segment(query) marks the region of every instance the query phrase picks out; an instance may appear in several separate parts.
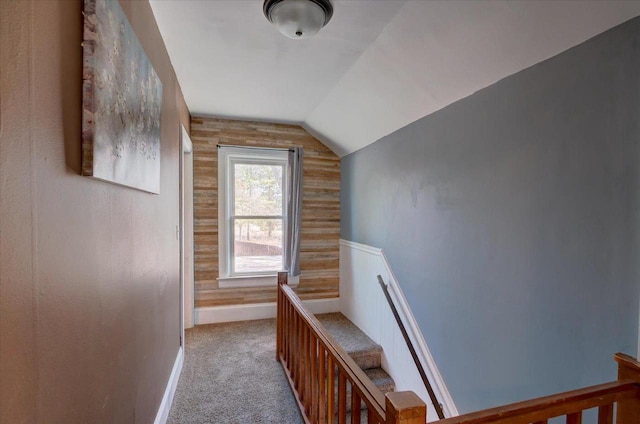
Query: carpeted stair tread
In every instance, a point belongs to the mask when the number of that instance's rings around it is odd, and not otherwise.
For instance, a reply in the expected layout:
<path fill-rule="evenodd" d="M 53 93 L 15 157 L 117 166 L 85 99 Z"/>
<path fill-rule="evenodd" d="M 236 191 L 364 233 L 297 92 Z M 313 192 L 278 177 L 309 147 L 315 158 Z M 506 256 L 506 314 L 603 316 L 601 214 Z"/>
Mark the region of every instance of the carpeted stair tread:
<path fill-rule="evenodd" d="M 395 390 L 395 384 L 394 380 L 390 377 L 388 373 L 381 368 L 372 369 L 364 370 L 365 373 L 380 390 L 384 394 Z"/>
<path fill-rule="evenodd" d="M 384 370 L 380 368 L 365 370 L 363 371 L 383 394 L 394 391 L 395 387 L 395 382 Z M 351 413 L 351 406 L 350 402 L 352 389 L 350 384 L 347 384 L 346 390 L 347 400 L 347 412 Z M 336 396 L 336 406 L 337 404 L 337 396 L 338 390 L 336 381 L 336 386 L 335 390 Z M 366 409 L 366 405 L 362 401 L 361 409 Z M 348 419 L 347 422 L 351 422 Z"/>
<path fill-rule="evenodd" d="M 329 332 L 333 337 L 354 360 L 359 367 L 363 370 L 377 368 L 381 367 L 382 348 L 371 339 L 341 313 L 317 314 L 316 316 L 321 323 Z"/>
<path fill-rule="evenodd" d="M 381 368 L 376 369 L 364 370 L 364 372 L 369 378 L 383 394 L 394 391 L 395 387 L 395 383 L 393 379 Z M 346 392 L 348 396 L 346 397 L 350 398 L 351 392 L 351 386 L 347 384 Z M 337 392 L 337 380 L 336 382 L 336 394 Z"/>
<path fill-rule="evenodd" d="M 395 388 L 395 384 L 392 378 L 381 368 L 382 348 L 372 340 L 348 319 L 340 313 L 332 313 L 330 314 L 321 314 L 316 316 L 321 323 L 377 387 L 383 393 L 392 392 Z M 351 399 L 351 389 L 349 385 L 347 387 L 347 399 Z M 350 400 L 347 403 L 347 412 L 349 412 L 349 419 L 351 409 Z M 366 409 L 366 405 L 363 403 L 361 408 Z M 366 418 L 366 411 L 362 415 Z"/>

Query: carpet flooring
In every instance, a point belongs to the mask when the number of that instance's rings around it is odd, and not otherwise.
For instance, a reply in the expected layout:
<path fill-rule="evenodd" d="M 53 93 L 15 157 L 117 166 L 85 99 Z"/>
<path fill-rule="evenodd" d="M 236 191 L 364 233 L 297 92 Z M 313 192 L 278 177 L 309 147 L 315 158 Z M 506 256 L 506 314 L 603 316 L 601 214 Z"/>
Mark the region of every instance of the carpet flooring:
<path fill-rule="evenodd" d="M 186 331 L 186 352 L 184 364 L 167 424 L 217 424 L 252 423 L 295 424 L 304 423 L 281 365 L 275 359 L 275 319 L 204 325 Z"/>

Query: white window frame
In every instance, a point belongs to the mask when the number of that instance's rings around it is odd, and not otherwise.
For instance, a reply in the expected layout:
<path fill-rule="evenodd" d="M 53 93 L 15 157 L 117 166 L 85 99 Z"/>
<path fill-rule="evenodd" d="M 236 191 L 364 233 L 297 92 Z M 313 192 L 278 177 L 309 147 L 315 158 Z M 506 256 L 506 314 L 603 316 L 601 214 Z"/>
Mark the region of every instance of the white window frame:
<path fill-rule="evenodd" d="M 283 216 L 273 216 L 273 218 L 282 218 L 283 244 L 283 262 L 287 246 L 286 230 L 288 221 L 287 210 L 290 181 L 288 163 L 288 149 L 257 148 L 247 147 L 224 147 L 218 148 L 218 195 L 219 275 L 218 282 L 219 288 L 277 286 L 277 271 L 271 271 L 247 273 L 232 273 L 233 267 L 234 229 L 233 222 L 234 177 L 233 172 L 235 164 L 259 164 L 283 166 L 283 190 L 282 194 L 283 208 Z"/>

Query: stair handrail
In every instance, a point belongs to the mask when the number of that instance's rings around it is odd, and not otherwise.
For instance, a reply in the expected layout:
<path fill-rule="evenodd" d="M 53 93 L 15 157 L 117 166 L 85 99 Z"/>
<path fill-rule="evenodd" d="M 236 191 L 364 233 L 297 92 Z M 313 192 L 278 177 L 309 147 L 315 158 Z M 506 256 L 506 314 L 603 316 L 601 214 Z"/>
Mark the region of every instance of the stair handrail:
<path fill-rule="evenodd" d="M 368 378 L 355 362 L 312 313 L 308 311 L 292 288 L 287 285 L 282 285 L 282 290 L 297 311 L 317 335 L 319 339 L 323 341 L 328 352 L 335 358 L 336 364 L 346 372 L 348 378 L 358 386 L 372 402 L 378 413 L 384 417 L 384 396 L 380 390 L 370 382 Z"/>
<path fill-rule="evenodd" d="M 549 419 L 566 415 L 566 423 L 582 423 L 582 411 L 598 407 L 598 424 L 613 424 L 614 406 L 617 402 L 616 424 L 640 424 L 640 363 L 632 357 L 618 352 L 613 358 L 618 362 L 618 380 L 585 388 L 479 411 L 441 420 L 438 424 L 546 424 Z"/>
<path fill-rule="evenodd" d="M 276 358 L 282 365 L 299 407 L 306 423 L 333 423 L 333 414 L 337 406 L 338 416 L 346 414 L 346 400 L 340 400 L 340 393 L 346 397 L 345 387 L 348 380 L 352 387 L 352 414 L 354 414 L 354 404 L 359 410 L 361 400 L 375 416 L 369 416 L 369 422 L 379 424 L 409 424 L 426 421 L 426 405 L 414 392 L 398 392 L 383 394 L 366 375 L 355 362 L 319 321 L 304 305 L 296 293 L 287 283 L 287 272 L 278 273 L 276 350 Z M 334 372 L 329 369 L 334 366 L 338 369 L 338 403 L 334 405 Z M 322 383 L 313 381 L 314 375 L 326 373 L 322 379 Z M 326 413 L 324 417 L 320 411 L 323 407 Z M 355 422 L 359 422 L 359 413 Z"/>
<path fill-rule="evenodd" d="M 393 314 L 405 341 L 428 394 L 431 402 L 440 420 L 445 418 L 442 405 L 438 400 L 436 395 L 419 358 L 395 305 L 390 295 L 387 284 L 384 281 L 380 274 L 377 276 L 378 282 L 382 289 L 388 304 Z"/>

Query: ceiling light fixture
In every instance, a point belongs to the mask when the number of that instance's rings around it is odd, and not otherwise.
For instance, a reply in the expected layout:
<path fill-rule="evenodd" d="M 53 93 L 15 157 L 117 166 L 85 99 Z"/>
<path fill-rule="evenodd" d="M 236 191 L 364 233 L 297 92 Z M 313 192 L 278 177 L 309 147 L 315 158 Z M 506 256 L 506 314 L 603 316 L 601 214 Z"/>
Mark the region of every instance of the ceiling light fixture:
<path fill-rule="evenodd" d="M 267 19 L 284 35 L 293 39 L 299 39 L 311 37 L 315 34 L 330 21 L 333 13 L 333 8 L 329 0 L 265 0 L 263 6 L 263 11 Z"/>

